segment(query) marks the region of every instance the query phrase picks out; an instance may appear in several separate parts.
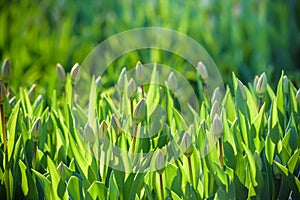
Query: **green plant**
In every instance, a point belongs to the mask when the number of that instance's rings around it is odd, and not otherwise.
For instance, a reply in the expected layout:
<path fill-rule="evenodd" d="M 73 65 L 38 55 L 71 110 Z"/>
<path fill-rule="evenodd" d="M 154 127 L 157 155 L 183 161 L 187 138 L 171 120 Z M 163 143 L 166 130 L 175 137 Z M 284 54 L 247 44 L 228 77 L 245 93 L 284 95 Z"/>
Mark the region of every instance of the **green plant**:
<path fill-rule="evenodd" d="M 9 106 L 3 107 L 4 113 L 11 109 L 5 120 L 1 119 L 1 125 L 8 129 L 1 129 L 0 172 L 0 194 L 6 194 L 7 199 L 36 199 L 40 198 L 55 199 L 160 199 L 168 198 L 177 199 L 244 199 L 252 197 L 258 199 L 286 199 L 290 197 L 299 199 L 300 183 L 299 179 L 300 167 L 299 162 L 300 150 L 299 146 L 300 116 L 299 92 L 282 72 L 275 93 L 266 82 L 263 84 L 266 88 L 263 101 L 259 103 L 261 96 L 257 96 L 258 87 L 249 83 L 246 87 L 232 74 L 233 88 L 227 87 L 224 99 L 220 97 L 220 88 L 215 89 L 211 96 L 203 91 L 202 80 L 197 73 L 197 79 L 199 87 L 200 113 L 193 112 L 194 124 L 189 127 L 182 122 L 182 117 L 175 103 L 176 98 L 169 89 L 169 84 L 174 85 L 174 76 L 167 82 L 165 89 L 162 93 L 154 83 L 144 87 L 144 92 L 137 92 L 134 97 L 128 95 L 128 84 L 125 68 L 119 78 L 123 85 L 119 84 L 114 88 L 98 89 L 99 81 L 92 79 L 89 96 L 91 103 L 88 116 L 84 110 L 76 101 L 76 91 L 72 86 L 72 76 L 68 73 L 57 82 L 59 91 L 63 88 L 64 92 L 51 91 L 51 96 L 47 97 L 36 91 L 37 95 L 28 94 L 27 89 L 19 87 L 15 97 L 5 95 L 5 91 L 0 90 L 0 99 L 10 98 Z M 156 152 L 154 159 L 154 170 L 146 170 L 139 173 L 128 172 L 132 168 L 131 163 L 140 158 L 127 152 L 139 153 Z M 166 145 L 170 144 L 172 137 L 180 144 L 182 153 L 178 159 L 172 160 L 167 153 Z M 218 138 L 218 144 L 213 145 L 207 155 L 203 156 L 202 146 L 206 141 L 205 135 Z M 109 160 L 113 154 L 106 140 L 126 152 L 121 160 Z M 165 124 L 161 122 L 154 111 L 149 109 L 158 102 L 166 111 Z M 147 138 L 140 137 L 142 130 L 155 129 L 157 134 Z M 152 73 L 152 80 L 158 77 L 155 66 Z M 130 100 L 135 108 L 132 116 L 130 109 Z M 115 161 L 113 165 L 121 168 L 115 168 L 110 164 Z M 143 129 L 139 127 L 151 124 Z M 133 129 L 136 134 L 130 134 Z M 128 128 L 133 125 L 134 129 Z"/>

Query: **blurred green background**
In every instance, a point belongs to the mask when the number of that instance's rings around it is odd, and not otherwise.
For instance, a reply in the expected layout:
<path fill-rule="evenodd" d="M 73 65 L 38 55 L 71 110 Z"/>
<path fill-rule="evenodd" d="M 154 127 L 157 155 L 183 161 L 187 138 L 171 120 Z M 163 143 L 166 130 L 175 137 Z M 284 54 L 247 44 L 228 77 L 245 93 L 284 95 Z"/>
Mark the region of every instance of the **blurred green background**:
<path fill-rule="evenodd" d="M 52 1 L 48 0 L 41 1 L 35 0 L 0 0 L 0 57 L 2 62 L 5 58 L 10 58 L 13 69 L 13 86 L 27 86 L 37 82 L 44 87 L 55 79 L 55 64 L 59 62 L 69 71 L 76 62 L 81 63 L 87 54 L 98 44 L 110 36 L 133 28 L 155 26 L 174 29 L 186 34 L 201 43 L 216 63 L 223 76 L 224 81 L 228 84 L 233 70 L 244 82 L 252 81 L 255 75 L 266 71 L 271 83 L 278 79 L 282 69 L 288 74 L 290 79 L 299 87 L 300 79 L 299 59 L 300 55 L 300 0 L 248 0 L 240 1 L 230 0 L 226 1 L 210 0 L 185 1 L 163 0 L 142 1 L 124 0 L 93 1 L 63 0 Z M 189 79 L 193 80 L 195 75 L 192 68 L 186 68 L 186 63 L 180 58 L 165 52 L 156 52 L 156 57 L 149 57 L 147 53 L 142 52 L 133 52 L 119 59 L 113 64 L 115 68 L 109 70 L 107 81 L 118 79 L 113 71 L 125 66 L 133 67 L 139 59 L 144 63 L 157 61 L 174 67 L 179 71 L 186 71 Z"/>

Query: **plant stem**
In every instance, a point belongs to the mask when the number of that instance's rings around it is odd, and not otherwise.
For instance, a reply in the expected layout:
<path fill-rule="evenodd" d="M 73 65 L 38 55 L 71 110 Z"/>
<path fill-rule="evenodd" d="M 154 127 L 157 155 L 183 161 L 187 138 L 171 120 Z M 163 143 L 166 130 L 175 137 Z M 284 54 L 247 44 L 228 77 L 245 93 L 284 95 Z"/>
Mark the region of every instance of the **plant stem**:
<path fill-rule="evenodd" d="M 36 156 L 37 146 L 37 142 L 34 142 L 34 153 L 33 157 L 34 155 L 33 162 L 33 167 L 35 170 L 36 166 Z"/>
<path fill-rule="evenodd" d="M 219 144 L 220 158 L 221 168 L 224 169 L 223 153 L 222 146 L 222 141 L 220 137 L 219 140 Z"/>
<path fill-rule="evenodd" d="M 5 169 L 3 170 L 7 171 L 5 173 L 6 183 L 7 195 L 7 199 L 9 200 L 10 198 L 10 190 L 9 175 L 9 171 L 8 166 L 9 168 L 8 158 L 8 154 L 6 150 L 7 144 L 6 126 L 5 122 L 4 111 L 3 104 L 1 104 L 0 107 L 1 118 L 1 122 L 3 137 L 4 148 L 5 158 Z"/>
<path fill-rule="evenodd" d="M 259 113 L 262 106 L 262 98 L 258 98 L 258 113 Z"/>
<path fill-rule="evenodd" d="M 193 177 L 192 167 L 191 162 L 191 157 L 189 157 L 191 156 L 187 157 L 189 170 L 190 179 L 192 186 L 194 186 Z"/>
<path fill-rule="evenodd" d="M 138 126 L 137 122 L 135 125 L 133 137 L 133 146 L 132 150 L 134 153 L 136 142 L 136 138 Z"/>
<path fill-rule="evenodd" d="M 131 117 L 133 117 L 133 100 L 130 100 L 130 107 L 131 113 Z"/>
<path fill-rule="evenodd" d="M 4 113 L 3 104 L 1 104 L 0 107 L 1 116 L 2 130 L 3 137 L 4 149 L 4 153 L 6 150 L 7 143 L 6 139 L 7 141 L 6 133 L 5 124 L 5 120 Z"/>
<path fill-rule="evenodd" d="M 6 96 L 9 96 L 9 92 L 10 94 L 9 89 L 9 84 L 7 83 L 5 83 L 5 86 Z"/>
<path fill-rule="evenodd" d="M 161 198 L 163 200 L 164 198 L 164 194 L 163 183 L 162 174 L 159 174 L 160 182 Z"/>
<path fill-rule="evenodd" d="M 140 87 L 141 87 L 142 93 L 142 97 L 145 98 L 144 88 L 142 84 Z"/>

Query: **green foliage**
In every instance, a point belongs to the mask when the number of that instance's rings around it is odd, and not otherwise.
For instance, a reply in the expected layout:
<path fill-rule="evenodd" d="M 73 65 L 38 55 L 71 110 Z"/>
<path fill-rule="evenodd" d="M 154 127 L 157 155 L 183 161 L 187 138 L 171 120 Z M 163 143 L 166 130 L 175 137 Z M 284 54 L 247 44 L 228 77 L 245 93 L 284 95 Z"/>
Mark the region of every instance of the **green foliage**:
<path fill-rule="evenodd" d="M 154 85 L 145 88 L 147 112 L 146 117 L 141 118 L 137 124 L 136 147 L 132 148 L 133 134 L 131 137 L 129 126 L 136 123 L 125 105 L 131 100 L 136 107 L 143 98 L 141 93 L 137 92 L 134 98 L 128 97 L 126 87 L 122 92 L 117 89 L 115 94 L 112 89 L 100 91 L 96 89 L 96 83 L 93 77 L 90 90 L 90 103 L 87 115 L 77 102 L 69 74 L 67 74 L 67 80 L 61 94 L 53 90 L 52 102 L 35 104 L 38 98 L 43 103 L 47 97 L 40 96 L 30 99 L 26 89 L 21 88 L 15 104 L 10 104 L 12 111 L 2 124 L 8 129 L 1 129 L 0 169 L 1 193 L 6 194 L 7 199 L 35 199 L 39 198 L 58 199 L 159 199 L 161 192 L 165 198 L 180 199 L 234 199 L 238 198 L 275 199 L 300 198 L 300 183 L 299 179 L 300 169 L 300 125 L 299 104 L 296 100 L 296 88 L 290 83 L 288 91 L 283 92 L 283 73 L 278 83 L 276 94 L 269 86 L 262 105 L 258 105 L 259 99 L 252 86 L 245 87 L 233 74 L 233 92 L 228 88 L 221 104 L 220 120 L 223 124 L 221 137 L 219 140 L 220 146 L 214 145 L 209 153 L 204 158 L 202 146 L 205 139 L 204 135 L 214 135 L 210 113 L 212 109 L 208 102 L 209 97 L 205 96 L 200 78 L 198 81 L 200 97 L 200 115 L 193 111 L 194 123 L 191 128 L 184 122 L 175 102 L 176 98 L 169 89 L 167 81 L 164 93 Z M 137 173 L 128 172 L 133 166 L 129 163 L 139 158 L 126 153 L 122 156 L 122 160 L 114 164 L 122 167 L 124 171 L 112 168 L 108 160 L 113 154 L 111 147 L 104 141 L 99 140 L 104 135 L 97 137 L 100 129 L 108 140 L 124 151 L 140 153 L 154 152 L 159 148 L 161 153 L 170 161 L 163 146 L 170 144 L 172 138 L 179 141 L 183 138 L 185 149 L 190 142 L 192 148 L 189 154 L 182 155 L 158 172 L 154 170 Z M 154 129 L 150 126 L 151 130 L 156 130 L 156 134 L 146 138 L 139 137 L 141 125 L 151 124 L 154 120 L 160 127 Z M 158 111 L 149 109 L 155 104 L 160 103 L 165 110 L 163 121 L 156 121 L 155 118 L 163 118 Z M 36 119 L 39 119 L 41 133 L 38 139 L 32 137 Z M 89 134 L 94 134 L 95 141 L 86 141 L 84 127 L 89 123 Z M 7 149 L 4 149 L 3 130 L 7 133 Z M 113 128 L 110 120 L 118 120 L 118 127 Z M 224 157 L 224 167 L 220 164 L 219 156 Z M 156 70 L 154 66 L 152 80 L 156 78 Z M 164 158 L 158 161 L 160 166 L 164 166 Z M 145 163 L 140 163 L 140 169 L 147 167 Z M 110 125 L 104 130 L 105 123 Z M 182 135 L 187 131 L 190 135 Z M 219 154 L 221 146 L 223 154 Z M 158 189 L 163 185 L 162 191 Z"/>

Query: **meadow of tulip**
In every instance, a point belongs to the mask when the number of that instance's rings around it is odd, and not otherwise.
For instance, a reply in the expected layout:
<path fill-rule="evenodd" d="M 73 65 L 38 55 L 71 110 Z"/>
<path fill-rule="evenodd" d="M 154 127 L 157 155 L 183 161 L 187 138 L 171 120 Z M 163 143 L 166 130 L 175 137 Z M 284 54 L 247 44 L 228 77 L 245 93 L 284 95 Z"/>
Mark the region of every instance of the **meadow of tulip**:
<path fill-rule="evenodd" d="M 205 66 L 200 61 L 198 66 L 196 94 L 200 113 L 189 107 L 193 120 L 193 124 L 187 124 L 182 115 L 175 91 L 181 87 L 176 74 L 170 73 L 164 85 L 149 84 L 143 85 L 142 80 L 147 67 L 138 61 L 135 72 L 140 79 L 128 79 L 126 67 L 120 73 L 118 81 L 114 86 L 106 88 L 102 82 L 103 77 L 93 77 L 90 84 L 88 113 L 78 102 L 79 95 L 76 91 L 76 85 L 81 67 L 77 64 L 67 73 L 61 64 L 56 65 L 56 75 L 52 81 L 57 85 L 49 94 L 42 90 L 38 90 L 35 84 L 30 88 L 16 88 L 11 84 L 13 67 L 8 60 L 3 61 L 0 86 L 0 110 L 1 114 L 0 143 L 0 194 L 8 199 L 248 199 L 300 199 L 300 159 L 299 137 L 300 129 L 300 92 L 283 72 L 275 88 L 269 86 L 265 72 L 255 78 L 252 83 L 243 83 L 232 72 L 232 87 L 226 86 L 223 94 L 218 87 L 208 92 L 205 82 L 207 75 Z M 150 75 L 154 83 L 158 77 L 155 64 Z M 152 153 L 151 158 L 143 160 L 144 154 Z M 209 149 L 202 150 L 210 142 Z M 117 156 L 115 149 L 121 150 Z M 171 147 L 175 153 L 171 154 Z"/>

